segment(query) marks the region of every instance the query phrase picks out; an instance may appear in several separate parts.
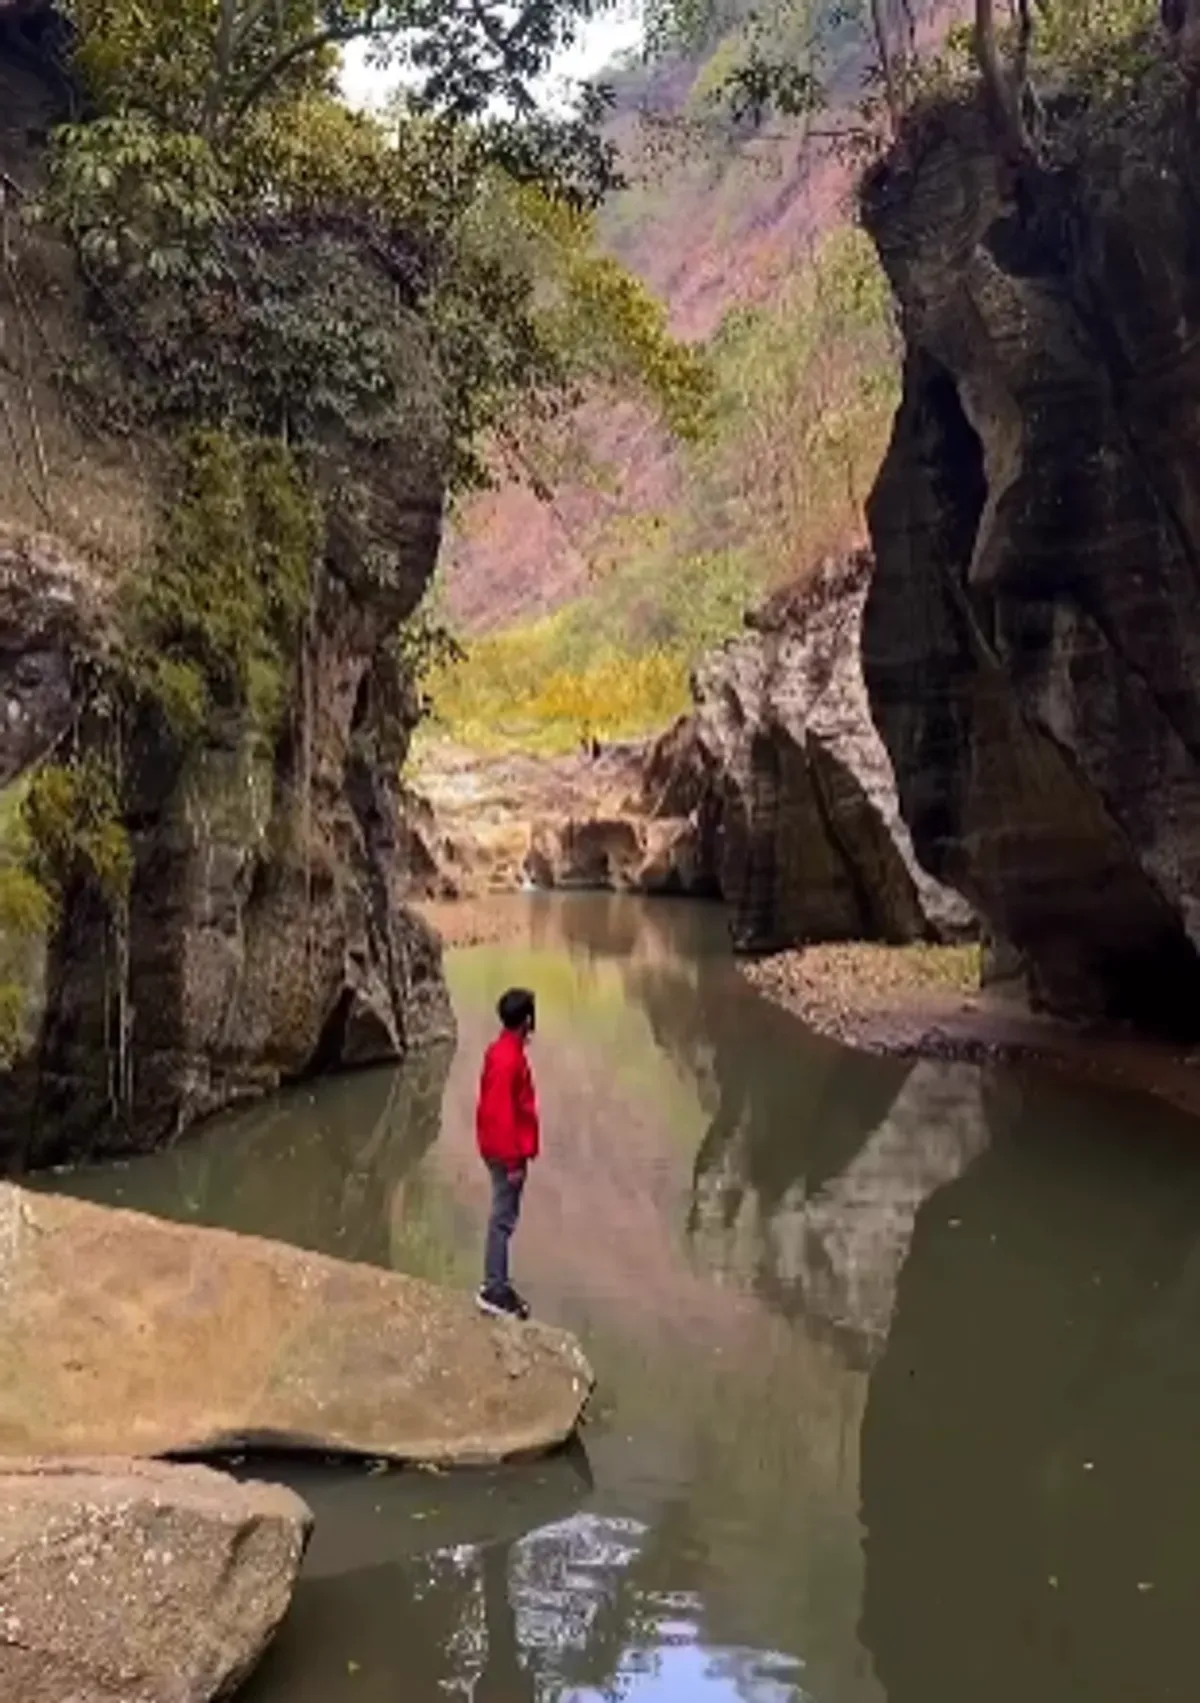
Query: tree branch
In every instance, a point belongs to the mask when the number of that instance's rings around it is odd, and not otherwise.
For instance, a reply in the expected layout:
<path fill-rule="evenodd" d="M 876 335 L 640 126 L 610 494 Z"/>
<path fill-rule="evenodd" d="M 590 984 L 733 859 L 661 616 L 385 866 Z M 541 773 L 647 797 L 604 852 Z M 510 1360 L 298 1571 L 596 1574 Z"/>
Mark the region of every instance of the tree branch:
<path fill-rule="evenodd" d="M 200 132 L 206 136 L 212 136 L 232 68 L 236 28 L 236 0 L 221 0 L 217 31 L 215 40 L 213 69 L 205 96 Z"/>
<path fill-rule="evenodd" d="M 1016 0 L 1018 25 L 1017 50 L 1015 59 L 1013 80 L 1017 102 L 1021 103 L 1028 78 L 1028 71 L 1033 35 L 1033 20 L 1030 8 L 1030 0 Z"/>
<path fill-rule="evenodd" d="M 984 91 L 1006 150 L 1015 163 L 1029 163 L 1037 157 L 1024 120 L 1024 79 L 1027 73 L 1028 50 L 1032 29 L 1027 0 L 1021 0 L 1020 40 L 1015 75 L 1011 75 L 1004 65 L 997 39 L 994 0 L 975 0 L 974 52 L 983 79 Z"/>
<path fill-rule="evenodd" d="M 238 101 L 232 116 L 232 123 L 240 122 L 292 65 L 315 56 L 327 47 L 344 45 L 379 34 L 377 27 L 369 22 L 353 25 L 331 26 L 292 43 L 277 54 L 253 79 Z"/>
<path fill-rule="evenodd" d="M 887 107 L 894 131 L 901 117 L 901 107 L 888 35 L 887 26 L 883 13 L 883 0 L 870 0 L 871 24 L 876 43 L 884 86 Z"/>

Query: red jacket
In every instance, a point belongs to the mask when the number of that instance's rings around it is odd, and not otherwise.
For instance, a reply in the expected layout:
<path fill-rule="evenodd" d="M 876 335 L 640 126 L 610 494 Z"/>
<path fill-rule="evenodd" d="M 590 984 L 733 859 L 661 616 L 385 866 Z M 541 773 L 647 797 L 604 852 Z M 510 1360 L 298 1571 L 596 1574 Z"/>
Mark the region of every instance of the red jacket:
<path fill-rule="evenodd" d="M 538 1156 L 540 1145 L 539 1119 L 535 1089 L 524 1040 L 514 1032 L 504 1031 L 486 1051 L 481 1077 L 476 1120 L 478 1148 L 485 1160 L 515 1167 Z"/>

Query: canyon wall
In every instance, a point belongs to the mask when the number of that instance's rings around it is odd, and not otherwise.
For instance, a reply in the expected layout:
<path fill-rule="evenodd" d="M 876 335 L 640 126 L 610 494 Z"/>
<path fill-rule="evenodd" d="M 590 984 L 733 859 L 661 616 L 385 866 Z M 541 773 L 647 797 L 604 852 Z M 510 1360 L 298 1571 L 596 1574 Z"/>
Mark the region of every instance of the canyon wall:
<path fill-rule="evenodd" d="M 903 403 L 870 508 L 877 563 L 863 625 L 866 678 L 917 855 L 935 877 L 961 891 L 1024 964 L 1035 1002 L 1065 1015 L 1122 1021 L 1192 1040 L 1200 1033 L 1200 260 L 1195 240 L 1200 153 L 1172 72 L 1164 63 L 1118 109 L 1064 99 L 1050 109 L 1048 161 L 1014 173 L 1002 159 L 983 109 L 967 101 L 923 111 L 865 184 L 863 208 L 898 300 L 906 348 Z"/>
<path fill-rule="evenodd" d="M 695 710 L 660 741 L 647 762 L 648 806 L 657 817 L 689 819 L 698 843 L 695 863 L 729 905 L 734 939 L 742 950 L 771 950 L 815 940 L 877 939 L 893 942 L 963 937 L 973 930 L 970 910 L 921 868 L 900 815 L 891 763 L 870 715 L 861 666 L 860 635 L 872 564 L 867 551 L 824 561 L 750 618 L 747 633 L 706 657 L 694 680 Z"/>
<path fill-rule="evenodd" d="M 447 475 L 427 416 L 435 382 L 416 316 L 397 382 L 412 401 L 406 436 L 378 445 L 317 444 L 310 463 L 325 521 L 305 568 L 309 607 L 279 650 L 278 698 L 265 713 L 213 669 L 204 713 L 185 725 L 131 667 L 134 599 L 174 570 L 163 554 L 164 525 L 181 498 L 165 472 L 180 460 L 175 438 L 143 428 L 102 432 L 51 362 L 104 356 L 81 278 L 65 246 L 37 230 L 18 244 L 0 276 L 0 332 L 15 364 L 0 375 L 10 454 L 0 459 L 0 787 L 5 788 L 0 882 L 29 857 L 21 841 L 20 787 L 36 774 L 54 773 L 60 814 L 34 848 L 54 899 L 24 1053 L 1 1079 L 0 1169 L 15 1169 L 158 1145 L 206 1114 L 305 1074 L 395 1059 L 454 1030 L 436 938 L 400 901 L 406 815 L 399 777 L 420 706 L 397 640 L 433 574 L 441 537 Z M 0 173 L 32 195 L 44 175 L 46 139 L 63 106 L 29 31 L 47 8 L 0 9 Z M 348 234 L 331 231 L 278 243 L 277 265 L 298 254 L 301 282 L 328 273 L 349 279 L 365 309 L 385 299 L 390 326 L 404 317 L 386 268 Z M 223 598 L 228 533 L 219 532 L 188 558 L 191 631 L 235 619 Z M 94 853 L 98 841 L 120 852 L 121 880 L 105 884 Z M 246 644 L 262 640 L 251 603 Z M 254 560 L 252 570 L 267 580 L 271 562 Z"/>

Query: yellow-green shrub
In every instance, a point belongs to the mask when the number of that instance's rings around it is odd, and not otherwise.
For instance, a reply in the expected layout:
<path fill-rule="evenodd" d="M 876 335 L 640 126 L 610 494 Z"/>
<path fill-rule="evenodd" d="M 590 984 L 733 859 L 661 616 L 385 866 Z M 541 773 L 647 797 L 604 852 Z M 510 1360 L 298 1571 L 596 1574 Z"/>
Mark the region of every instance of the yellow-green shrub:
<path fill-rule="evenodd" d="M 610 649 L 572 658 L 571 622 L 560 617 L 484 637 L 466 647 L 462 660 L 436 672 L 429 685 L 434 722 L 453 737 L 478 749 L 520 748 L 550 753 L 568 750 L 593 737 L 603 740 L 638 736 L 664 724 L 687 706 L 687 664 L 680 655 L 656 648 L 632 656 Z"/>

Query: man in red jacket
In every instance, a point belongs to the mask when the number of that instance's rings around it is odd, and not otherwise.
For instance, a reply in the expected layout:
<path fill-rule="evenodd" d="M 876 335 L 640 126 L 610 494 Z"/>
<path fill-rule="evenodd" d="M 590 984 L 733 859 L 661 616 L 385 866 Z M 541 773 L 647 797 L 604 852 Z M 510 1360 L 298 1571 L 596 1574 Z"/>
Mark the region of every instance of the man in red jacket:
<path fill-rule="evenodd" d="M 489 1314 L 528 1318 L 530 1309 L 511 1284 L 509 1276 L 509 1244 L 517 1224 L 529 1163 L 538 1156 L 540 1145 L 538 1107 L 526 1046 L 535 1029 L 536 1012 L 534 995 L 525 989 L 510 989 L 497 1004 L 502 1034 L 487 1048 L 481 1076 L 476 1121 L 478 1147 L 491 1175 L 492 1205 L 487 1234 L 484 1283 L 477 1296 L 478 1307 Z"/>

